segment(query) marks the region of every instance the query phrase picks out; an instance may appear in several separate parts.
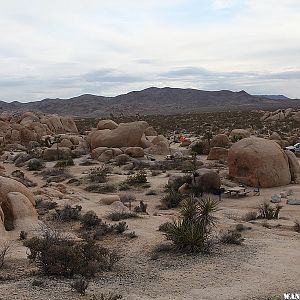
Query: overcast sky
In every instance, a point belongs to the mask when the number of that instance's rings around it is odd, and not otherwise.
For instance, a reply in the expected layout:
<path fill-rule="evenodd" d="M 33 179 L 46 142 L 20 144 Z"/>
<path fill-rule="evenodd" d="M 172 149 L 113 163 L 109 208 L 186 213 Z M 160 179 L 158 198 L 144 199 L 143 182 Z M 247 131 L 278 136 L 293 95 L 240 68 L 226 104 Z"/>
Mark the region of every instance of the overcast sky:
<path fill-rule="evenodd" d="M 68 0 L 0 0 L 0 100 L 9 101 L 17 100 L 25 102 L 55 97 L 66 98 L 86 93 L 110 96 L 152 86 L 161 87 L 165 86 L 211 90 L 228 89 L 236 91 L 243 90 L 255 94 L 284 94 L 290 97 L 300 98 L 300 0 Z"/>

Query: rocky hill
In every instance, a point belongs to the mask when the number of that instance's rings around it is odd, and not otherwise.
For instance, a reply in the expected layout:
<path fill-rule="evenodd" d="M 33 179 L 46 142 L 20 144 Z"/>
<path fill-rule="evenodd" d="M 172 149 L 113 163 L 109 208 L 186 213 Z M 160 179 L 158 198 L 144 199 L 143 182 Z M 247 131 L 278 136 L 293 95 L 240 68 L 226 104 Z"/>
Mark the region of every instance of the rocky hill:
<path fill-rule="evenodd" d="M 16 102 L 8 103 L 0 101 L 0 110 L 35 110 L 49 113 L 70 114 L 75 116 L 90 117 L 98 117 L 107 116 L 111 114 L 118 115 L 122 114 L 127 115 L 134 115 L 138 113 L 142 115 L 163 114 L 169 114 L 195 112 L 207 112 L 237 110 L 264 109 L 270 109 L 292 107 L 296 107 L 300 106 L 300 101 L 288 99 L 269 99 L 265 97 L 259 97 L 248 94 L 245 91 L 235 92 L 225 90 L 219 91 L 207 91 L 192 89 L 168 88 L 157 88 L 153 87 L 144 90 L 131 92 L 113 97 L 106 97 L 87 94 L 67 99 L 45 99 L 40 101 L 25 103 Z"/>

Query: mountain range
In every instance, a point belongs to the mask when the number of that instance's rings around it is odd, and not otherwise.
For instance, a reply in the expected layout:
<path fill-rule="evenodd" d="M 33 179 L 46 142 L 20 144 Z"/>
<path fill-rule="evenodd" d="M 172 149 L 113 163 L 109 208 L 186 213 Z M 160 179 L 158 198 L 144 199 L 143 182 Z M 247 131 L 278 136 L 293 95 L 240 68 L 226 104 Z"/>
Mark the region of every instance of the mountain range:
<path fill-rule="evenodd" d="M 189 113 L 194 112 L 207 112 L 237 110 L 270 109 L 293 107 L 300 107 L 300 100 L 290 99 L 284 96 L 266 96 L 268 95 L 258 96 L 250 95 L 244 91 L 234 92 L 226 90 L 216 91 L 208 91 L 193 89 L 169 88 L 171 87 L 159 88 L 152 87 L 139 91 L 134 91 L 113 97 L 108 97 L 86 94 L 66 99 L 46 99 L 39 101 L 24 103 L 16 101 L 9 103 L 0 100 L 0 110 L 29 110 L 40 111 L 46 113 L 54 113 L 84 117 L 105 117 L 111 114 L 118 115 L 122 114 L 127 115 L 133 115 L 138 114 L 142 115 L 163 114 Z"/>

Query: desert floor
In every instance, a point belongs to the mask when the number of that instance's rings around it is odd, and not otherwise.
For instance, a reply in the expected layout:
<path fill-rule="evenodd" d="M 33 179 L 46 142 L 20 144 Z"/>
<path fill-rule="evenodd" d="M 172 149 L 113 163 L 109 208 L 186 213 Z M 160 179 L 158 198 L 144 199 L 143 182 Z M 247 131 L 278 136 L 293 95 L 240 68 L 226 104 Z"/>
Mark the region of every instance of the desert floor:
<path fill-rule="evenodd" d="M 0 299 L 6 300 L 15 299 L 100 299 L 101 293 L 113 292 L 121 294 L 123 299 L 138 300 L 158 299 L 163 300 L 197 299 L 201 300 L 220 299 L 283 299 L 283 292 L 296 292 L 300 290 L 300 234 L 293 230 L 294 220 L 300 219 L 300 206 L 283 205 L 279 219 L 266 222 L 259 220 L 248 222 L 241 221 L 241 217 L 246 213 L 257 209 L 258 204 L 266 200 L 270 200 L 271 195 L 292 188 L 295 198 L 300 199 L 300 184 L 261 190 L 260 196 L 249 195 L 241 198 L 223 196 L 217 213 L 218 221 L 216 233 L 241 223 L 250 228 L 243 232 L 244 241 L 243 245 L 218 245 L 211 255 L 189 255 L 169 253 L 153 253 L 154 246 L 167 242 L 162 232 L 158 231 L 159 225 L 178 216 L 178 210 L 157 210 L 161 198 L 163 189 L 169 179 L 165 173 L 153 177 L 149 172 L 148 179 L 151 185 L 150 190 L 157 190 L 157 195 L 145 195 L 146 189 L 133 189 L 128 192 L 136 196 L 136 206 L 141 199 L 148 205 L 148 215 L 144 215 L 140 218 L 126 220 L 130 231 L 135 231 L 137 238 L 131 239 L 122 236 L 105 238 L 103 243 L 117 250 L 123 257 L 117 264 L 113 272 L 104 273 L 91 280 L 86 296 L 81 296 L 70 289 L 70 279 L 41 276 L 34 265 L 30 263 L 26 256 L 26 249 L 18 239 L 18 233 L 10 234 L 9 238 L 13 241 L 13 249 L 4 268 L 0 272 Z M 84 191 L 83 186 L 74 186 L 68 185 L 62 199 L 54 199 L 61 206 L 67 203 L 81 205 L 84 211 L 93 210 L 104 220 L 111 207 L 98 202 L 102 195 Z M 81 159 L 75 159 L 75 166 L 70 167 L 70 173 L 76 178 L 82 177 L 91 167 L 77 165 Z M 32 191 L 40 190 L 45 183 L 40 176 L 21 168 L 27 177 L 38 184 Z M 127 176 L 118 174 L 118 169 L 113 173 L 108 182 L 118 182 Z M 57 224 L 63 231 L 72 232 L 76 224 Z M 3 164 L 8 175 L 17 168 L 12 164 Z M 32 286 L 33 281 L 38 279 L 42 282 L 40 286 Z M 54 163 L 47 163 L 47 167 L 51 167 Z M 53 184 L 50 188 L 55 189 L 57 185 Z"/>

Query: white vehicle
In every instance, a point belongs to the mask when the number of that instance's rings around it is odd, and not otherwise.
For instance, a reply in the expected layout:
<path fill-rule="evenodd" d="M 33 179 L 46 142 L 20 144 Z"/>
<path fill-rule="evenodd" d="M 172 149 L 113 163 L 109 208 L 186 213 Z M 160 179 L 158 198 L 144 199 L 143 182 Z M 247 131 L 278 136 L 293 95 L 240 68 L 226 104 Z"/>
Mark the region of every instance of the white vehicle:
<path fill-rule="evenodd" d="M 295 145 L 291 146 L 285 147 L 286 150 L 289 150 L 293 152 L 300 153 L 300 143 L 296 143 Z"/>

